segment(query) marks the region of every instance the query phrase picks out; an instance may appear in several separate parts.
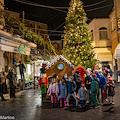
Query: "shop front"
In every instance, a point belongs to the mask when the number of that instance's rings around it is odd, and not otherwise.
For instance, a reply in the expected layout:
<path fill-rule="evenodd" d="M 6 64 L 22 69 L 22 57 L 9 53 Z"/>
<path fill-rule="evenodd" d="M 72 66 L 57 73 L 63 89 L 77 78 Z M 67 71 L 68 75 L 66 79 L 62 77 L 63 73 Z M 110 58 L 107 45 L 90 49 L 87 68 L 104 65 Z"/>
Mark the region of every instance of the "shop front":
<path fill-rule="evenodd" d="M 17 67 L 16 69 L 15 64 L 19 64 L 19 61 L 22 61 L 25 65 L 26 61 L 26 59 L 29 55 L 30 57 L 31 48 L 36 48 L 36 44 L 32 43 L 20 38 L 15 37 L 8 33 L 0 30 L 0 71 L 2 71 L 4 69 L 6 73 L 7 74 L 10 67 L 13 67 L 14 68 L 17 75 L 17 78 L 19 81 L 20 77 L 19 72 L 19 68 Z M 27 72 L 26 74 L 28 74 Z M 27 68 L 27 65 L 26 66 Z"/>

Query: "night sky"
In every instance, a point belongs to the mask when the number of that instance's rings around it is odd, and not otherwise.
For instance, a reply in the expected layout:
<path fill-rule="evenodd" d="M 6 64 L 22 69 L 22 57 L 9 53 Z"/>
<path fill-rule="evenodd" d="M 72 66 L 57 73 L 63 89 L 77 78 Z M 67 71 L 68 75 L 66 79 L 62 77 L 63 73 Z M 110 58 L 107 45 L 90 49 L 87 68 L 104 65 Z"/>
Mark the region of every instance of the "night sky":
<path fill-rule="evenodd" d="M 59 26 L 61 25 L 57 30 L 58 31 L 62 31 L 64 30 L 63 26 L 65 21 L 66 13 L 64 12 L 59 11 L 47 8 L 32 6 L 33 5 L 28 5 L 17 2 L 14 0 L 5 0 L 5 7 L 12 11 L 22 13 L 22 11 L 25 11 L 25 18 L 40 22 L 45 23 L 48 25 L 48 29 L 50 30 L 54 30 L 55 29 Z M 88 7 L 84 7 L 85 10 L 89 19 L 88 23 L 89 22 L 94 18 L 104 18 L 108 17 L 108 16 L 111 11 L 113 7 L 112 3 L 113 4 L 114 3 L 113 0 L 82 0 L 84 6 L 100 2 L 104 1 L 106 1 L 100 4 Z M 69 7 L 69 4 L 70 0 L 20 0 L 23 1 L 28 1 L 41 4 L 43 5 L 59 7 Z M 59 40 L 62 38 L 59 36 L 52 36 L 56 33 L 52 33 L 52 35 L 51 37 L 50 35 L 51 40 Z M 105 7 L 103 6 L 108 6 L 108 7 L 103 8 L 96 10 L 89 11 L 89 10 L 94 9 L 101 7 Z M 68 10 L 63 10 L 66 11 Z M 109 6 L 107 5 L 111 5 Z"/>

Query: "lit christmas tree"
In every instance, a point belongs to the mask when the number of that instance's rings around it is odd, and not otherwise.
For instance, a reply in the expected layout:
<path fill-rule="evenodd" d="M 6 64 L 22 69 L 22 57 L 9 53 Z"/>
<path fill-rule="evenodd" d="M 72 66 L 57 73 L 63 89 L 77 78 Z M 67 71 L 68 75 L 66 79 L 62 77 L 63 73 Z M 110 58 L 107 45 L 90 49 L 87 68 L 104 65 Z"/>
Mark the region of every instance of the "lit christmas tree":
<path fill-rule="evenodd" d="M 79 0 L 72 0 L 70 3 L 70 7 L 68 11 L 68 13 L 66 19 L 66 24 L 64 33 L 65 33 L 63 37 L 64 37 L 63 42 L 64 40 L 63 51 L 63 56 L 67 58 L 72 64 L 76 65 L 80 64 L 88 68 L 89 66 L 90 68 L 94 65 L 95 65 L 97 60 L 95 58 L 94 60 L 95 53 L 94 53 L 91 39 L 88 27 L 88 24 L 86 23 L 87 19 L 86 14 L 83 8 L 82 2 Z"/>

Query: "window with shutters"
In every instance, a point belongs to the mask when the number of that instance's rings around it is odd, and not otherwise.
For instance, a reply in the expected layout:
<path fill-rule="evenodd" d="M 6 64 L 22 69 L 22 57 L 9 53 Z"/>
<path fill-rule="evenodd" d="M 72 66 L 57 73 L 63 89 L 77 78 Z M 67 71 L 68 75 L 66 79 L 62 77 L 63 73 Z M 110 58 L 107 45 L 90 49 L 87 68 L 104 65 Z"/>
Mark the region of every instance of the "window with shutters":
<path fill-rule="evenodd" d="M 108 35 L 107 28 L 103 27 L 99 29 L 99 39 L 101 40 L 108 39 Z"/>

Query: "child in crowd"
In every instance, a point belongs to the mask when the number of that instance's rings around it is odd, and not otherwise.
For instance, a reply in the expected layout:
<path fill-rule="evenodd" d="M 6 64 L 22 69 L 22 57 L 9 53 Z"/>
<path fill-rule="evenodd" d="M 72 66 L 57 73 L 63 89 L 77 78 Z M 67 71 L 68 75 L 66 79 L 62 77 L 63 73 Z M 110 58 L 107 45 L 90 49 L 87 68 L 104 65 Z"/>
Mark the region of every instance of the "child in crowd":
<path fill-rule="evenodd" d="M 115 90 L 115 85 L 113 80 L 112 77 L 109 77 L 109 81 L 107 85 L 108 91 L 108 95 L 109 103 L 113 105 L 114 105 L 113 96 L 115 95 L 115 91 L 114 88 Z"/>
<path fill-rule="evenodd" d="M 104 73 L 105 79 L 106 77 L 106 82 L 104 90 L 104 98 L 107 103 L 108 101 L 108 93 L 107 84 L 109 83 L 109 79 L 110 75 L 107 67 L 105 67 Z"/>
<path fill-rule="evenodd" d="M 63 99 L 64 101 L 64 105 L 66 108 L 66 102 L 67 90 L 64 79 L 63 79 L 59 81 L 59 95 L 60 105 L 61 109 L 63 105 L 62 104 Z"/>
<path fill-rule="evenodd" d="M 65 82 L 66 84 L 68 80 L 67 74 L 65 74 L 64 73 L 63 78 Z"/>
<path fill-rule="evenodd" d="M 51 96 L 51 100 L 52 106 L 53 108 L 57 106 L 57 98 L 59 91 L 58 85 L 55 78 L 52 78 L 52 82 L 49 87 L 47 93 Z"/>
<path fill-rule="evenodd" d="M 85 104 L 89 97 L 88 92 L 84 84 L 82 84 L 78 92 L 78 94 L 80 102 L 80 108 L 85 107 Z"/>
<path fill-rule="evenodd" d="M 99 108 L 99 103 L 97 99 L 98 91 L 98 85 L 99 79 L 98 79 L 96 74 L 92 74 L 92 78 L 91 87 L 91 107 Z"/>
<path fill-rule="evenodd" d="M 75 90 L 76 92 L 76 84 L 74 80 L 74 77 L 72 76 L 70 76 L 67 82 L 68 88 L 68 95 L 66 100 L 67 102 L 67 106 L 69 106 L 69 101 L 71 94 L 73 96 L 76 102 L 76 109 L 78 106 L 78 101 L 76 97 Z"/>

